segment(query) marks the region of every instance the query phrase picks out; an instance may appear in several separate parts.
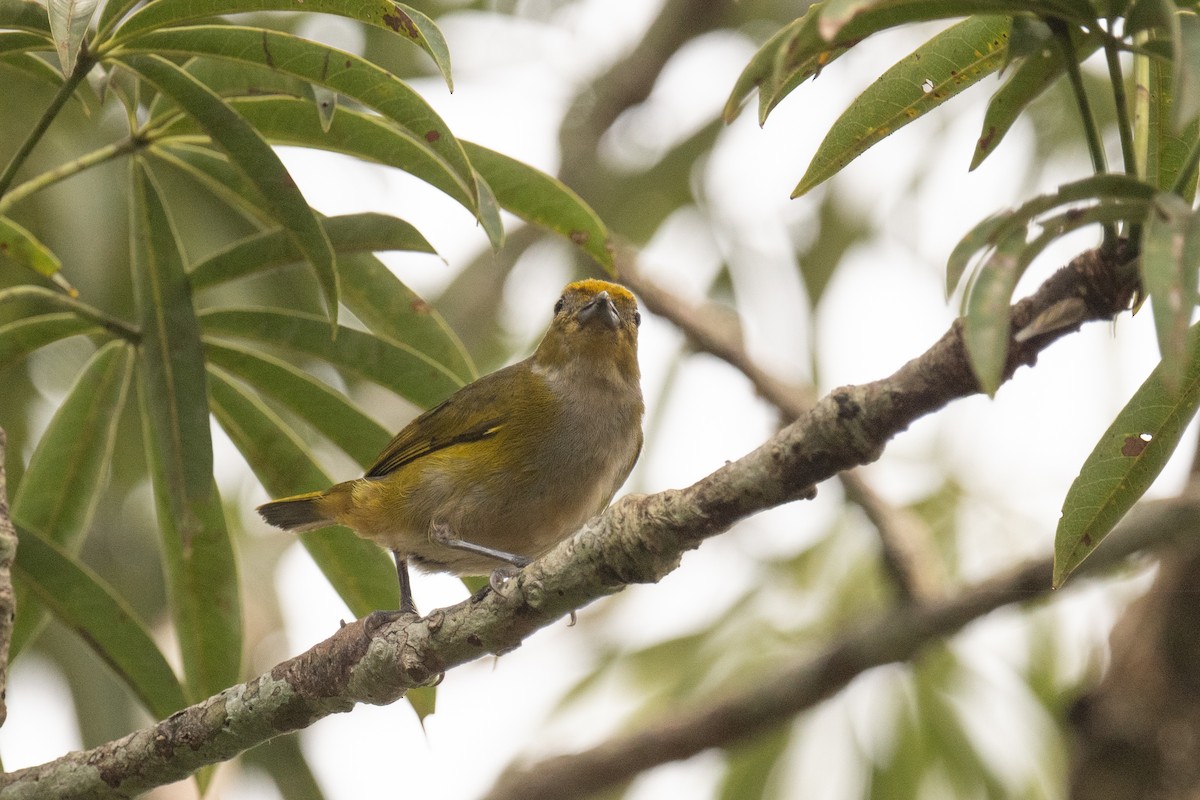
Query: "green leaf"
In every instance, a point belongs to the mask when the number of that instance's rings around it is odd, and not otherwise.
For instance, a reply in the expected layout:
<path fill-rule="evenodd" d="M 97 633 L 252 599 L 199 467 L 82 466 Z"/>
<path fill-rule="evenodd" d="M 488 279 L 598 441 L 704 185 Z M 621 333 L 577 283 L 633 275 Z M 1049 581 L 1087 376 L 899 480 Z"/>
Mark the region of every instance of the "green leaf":
<path fill-rule="evenodd" d="M 32 50 L 42 50 L 46 49 L 47 41 L 43 36 L 23 31 L 16 31 L 0 30 L 0 53 L 5 55 L 22 53 Z"/>
<path fill-rule="evenodd" d="M 471 160 L 493 191 L 500 206 L 528 222 L 542 226 L 559 234 L 585 251 L 613 275 L 615 271 L 608 231 L 594 211 L 577 195 L 558 180 L 526 164 L 476 144 L 462 142 Z"/>
<path fill-rule="evenodd" d="M 761 124 L 780 101 L 805 80 L 816 75 L 851 47 L 873 34 L 911 23 L 974 15 L 1010 15 L 1029 12 L 1031 8 L 1027 0 L 887 0 L 871 2 L 852 1 L 851 3 L 813 3 L 803 17 L 789 24 L 764 44 L 751 60 L 737 81 L 725 108 L 726 121 L 735 117 L 741 104 L 756 86 L 759 90 L 759 120 Z M 1039 4 L 1038 13 L 1067 15 L 1081 25 L 1094 24 L 1094 15 L 1089 10 L 1085 16 L 1086 0 L 1065 0 L 1061 3 Z"/>
<path fill-rule="evenodd" d="M 1000 72 L 1002 72 L 1017 61 L 1044 53 L 1047 48 L 1054 45 L 1054 34 L 1048 22 L 1040 17 L 1028 15 L 1017 15 L 1010 18 L 1010 32 L 1005 63 Z"/>
<path fill-rule="evenodd" d="M 960 281 L 975 253 L 994 247 L 996 243 L 1008 239 L 1015 231 L 1025 229 L 1033 223 L 1036 218 L 1057 208 L 1076 203 L 1091 203 L 1125 205 L 1125 215 L 1121 218 L 1136 222 L 1144 218 L 1155 191 L 1154 187 L 1134 177 L 1117 174 L 1101 174 L 1059 186 L 1058 191 L 1036 197 L 1017 208 L 994 215 L 981 222 L 968 232 L 951 253 L 947 267 L 947 294 L 951 294 Z"/>
<path fill-rule="evenodd" d="M 155 56 L 128 57 L 124 62 L 169 96 L 197 121 L 261 193 L 273 218 L 288 232 L 289 237 L 313 267 L 324 295 L 331 324 L 337 324 L 338 283 L 333 251 L 322 227 L 283 164 L 268 143 L 222 99 L 186 72 L 165 59 Z"/>
<path fill-rule="evenodd" d="M 309 99 L 312 94 L 313 85 L 299 78 L 276 71 L 267 66 L 209 58 L 192 58 L 179 65 L 190 75 L 213 92 L 228 101 L 244 97 L 277 95 Z M 149 120 L 145 126 L 151 140 L 159 139 L 159 131 L 168 121 L 177 119 L 190 120 L 189 132 L 199 136 L 205 136 L 204 129 L 188 116 L 167 96 L 155 94 L 148 107 Z M 310 104 L 308 114 L 315 113 Z"/>
<path fill-rule="evenodd" d="M 364 468 L 372 463 L 391 438 L 391 434 L 343 395 L 287 362 L 266 354 L 239 347 L 206 342 L 205 349 L 210 368 L 218 365 L 226 373 L 234 375 L 283 406 L 310 425 L 349 455 Z"/>
<path fill-rule="evenodd" d="M 273 345 L 294 352 L 325 360 L 339 369 L 378 384 L 422 407 L 429 407 L 441 401 L 463 385 L 463 381 L 447 367 L 405 343 L 342 327 L 333 340 L 329 337 L 327 328 L 318 317 L 294 311 L 263 309 L 217 309 L 203 312 L 200 317 L 206 335 L 247 339 Z"/>
<path fill-rule="evenodd" d="M 189 273 L 194 291 L 207 288 L 232 280 L 298 262 L 304 256 L 284 230 L 277 228 L 254 234 L 231 244 L 193 266 Z M 435 253 L 431 244 L 409 223 L 395 217 L 377 213 L 362 213 L 328 218 L 317 218 L 324 229 L 334 252 L 340 255 L 354 253 L 385 251 L 406 251 Z"/>
<path fill-rule="evenodd" d="M 22 318 L 9 323 L 0 325 L 0 372 L 44 346 L 60 340 L 78 335 L 101 333 L 102 329 L 95 325 L 70 313 L 54 313 Z"/>
<path fill-rule="evenodd" d="M 423 725 L 425 719 L 436 711 L 437 686 L 420 686 L 406 692 L 405 698 L 416 713 L 419 720 Z"/>
<path fill-rule="evenodd" d="M 500 204 L 488 183 L 480 177 L 479 173 L 475 172 L 478 197 L 478 220 L 494 250 L 498 250 L 504 245 L 504 231 L 500 213 Z"/>
<path fill-rule="evenodd" d="M 61 288 L 73 296 L 77 296 L 78 292 L 74 288 L 61 274 L 62 263 L 54 253 L 27 230 L 9 218 L 0 216 L 0 256 L 6 257 L 21 266 L 51 280 Z"/>
<path fill-rule="evenodd" d="M 327 800 L 300 745 L 300 732 L 275 737 L 243 753 L 239 758 L 239 768 L 256 769 L 266 773 L 274 783 L 279 796 L 288 800 Z"/>
<path fill-rule="evenodd" d="M 990 396 L 994 395 L 1001 382 L 1007 357 L 1010 334 L 1010 302 L 1016 283 L 1020 276 L 1019 255 L 1026 243 L 1023 230 L 1001 241 L 979 272 L 970 292 L 963 330 L 964 342 L 969 360 L 982 390 Z"/>
<path fill-rule="evenodd" d="M 207 56 L 266 66 L 326 87 L 356 100 L 412 133 L 421 146 L 444 161 L 460 183 L 473 205 L 478 195 L 471 166 L 461 146 L 446 124 L 413 89 L 390 73 L 365 59 L 283 33 L 254 28 L 210 25 L 152 31 L 138 36 L 123 44 L 122 50 L 190 56 Z"/>
<path fill-rule="evenodd" d="M 872 32 L 882 29 L 873 17 L 878 16 L 884 19 L 889 15 L 925 14 L 942 8 L 943 3 L 927 0 L 829 0 L 821 6 L 819 31 L 827 39 L 841 37 L 844 29 L 861 20 L 870 20 Z M 959 13 L 952 15 L 1023 12 L 1035 12 L 1041 15 L 1055 17 L 1087 26 L 1096 24 L 1096 13 L 1087 0 L 1047 0 L 1034 4 L 1027 1 L 983 0 L 979 2 L 957 3 Z M 894 27 L 894 22 L 886 27 Z"/>
<path fill-rule="evenodd" d="M 13 40 L 5 38 L 5 32 L 0 32 L 0 62 L 56 89 L 63 85 L 64 80 L 56 67 L 35 53 L 29 52 L 19 52 L 24 49 L 44 50 L 44 41 L 40 47 L 27 48 L 15 47 L 9 53 L 4 53 L 4 49 L 7 44 L 18 44 Z M 86 116 L 90 116 L 91 108 L 85 98 L 88 92 L 82 88 L 72 93 L 68 102 L 73 104 Z M 39 41 L 38 37 L 21 32 L 11 32 L 12 36 L 27 37 Z M 11 193 L 1 205 L 10 206 L 13 199 Z"/>
<path fill-rule="evenodd" d="M 1168 31 L 1177 24 L 1174 19 L 1177 5 L 1171 0 L 1118 0 L 1128 6 L 1118 11 L 1117 15 L 1125 17 L 1123 31 L 1125 37 L 1132 37 L 1136 34 L 1157 30 Z"/>
<path fill-rule="evenodd" d="M 310 84 L 311 99 L 316 108 L 322 131 L 328 133 L 333 121 L 338 105 L 338 94 L 323 87 Z"/>
<path fill-rule="evenodd" d="M 1141 271 L 1145 290 L 1150 299 L 1162 361 L 1161 368 L 1163 384 L 1169 389 L 1179 386 L 1186 363 L 1189 324 L 1200 296 L 1197 285 L 1200 275 L 1200 220 L 1189 204 L 1174 194 L 1161 193 L 1156 197 L 1143 232 Z"/>
<path fill-rule="evenodd" d="M 257 187 L 246 178 L 243 173 L 232 165 L 224 154 L 210 146 L 177 141 L 153 144 L 145 151 L 160 161 L 184 173 L 198 184 L 211 192 L 216 198 L 257 227 L 275 227 L 275 221 L 264 210 L 266 204 Z"/>
<path fill-rule="evenodd" d="M 1148 126 L 1145 175 L 1158 189 L 1168 190 L 1180 183 L 1184 200 L 1191 202 L 1195 196 L 1197 180 L 1195 165 L 1190 168 L 1191 174 L 1180 180 L 1180 172 L 1186 168 L 1188 155 L 1200 139 L 1200 120 L 1194 120 L 1180 131 L 1176 131 L 1172 121 L 1174 114 L 1174 80 L 1171 63 L 1165 64 L 1154 58 L 1150 58 L 1148 84 L 1149 93 Z"/>
<path fill-rule="evenodd" d="M 46 6 L 30 0 L 0 0 L 0 28 L 17 30 L 37 34 L 43 38 L 48 44 L 53 44 L 54 39 L 50 24 Z"/>
<path fill-rule="evenodd" d="M 293 97 L 268 96 L 230 99 L 229 103 L 265 137 L 274 144 L 309 147 L 345 154 L 398 168 L 415 176 L 447 194 L 475 215 L 479 214 L 477 200 L 447 162 L 430 149 L 427 143 L 376 115 L 345 108 L 340 109 L 326 130 L 320 124 L 311 102 Z M 188 135 L 195 127 L 189 120 L 182 119 L 173 122 L 161 131 L 163 139 L 159 145 L 175 150 L 171 137 Z"/>
<path fill-rule="evenodd" d="M 1194 122 L 1200 114 L 1200 17 L 1193 11 L 1182 11 L 1177 15 L 1178 25 L 1178 37 L 1175 43 L 1174 53 L 1173 112 L 1172 117 L 1173 129 L 1177 131 Z"/>
<path fill-rule="evenodd" d="M 132 376 L 134 350 L 123 342 L 114 340 L 93 354 L 48 425 L 37 446 L 13 498 L 13 518 L 17 523 L 74 550 L 90 524 L 96 501 L 106 482 L 117 426 Z"/>
<path fill-rule="evenodd" d="M 141 0 L 106 0 L 101 10 L 98 21 L 96 37 L 94 41 L 98 43 L 106 40 L 113 26 L 127 15 Z"/>
<path fill-rule="evenodd" d="M 75 553 L 90 527 L 96 505 L 106 486 L 116 438 L 117 427 L 133 375 L 134 350 L 124 342 L 114 341 L 94 353 L 56 411 L 38 443 L 12 500 L 12 517 L 15 523 Z M 19 592 L 17 599 L 21 611 L 16 619 L 12 645 L 15 653 L 35 634 L 43 620 L 42 610 Z"/>
<path fill-rule="evenodd" d="M 321 219 L 339 256 L 339 271 L 343 277 L 342 302 L 359 320 L 378 335 L 405 343 L 445 366 L 463 385 L 476 377 L 474 364 L 460 341 L 441 316 L 422 298 L 406 286 L 378 259 L 360 251 L 403 249 L 418 252 L 433 252 L 427 241 L 408 223 L 383 215 L 368 213 Z M 295 252 L 277 233 L 268 231 L 244 239 L 197 265 L 189 275 L 195 290 L 255 271 L 277 267 L 295 260 Z"/>
<path fill-rule="evenodd" d="M 387 25 L 414 42 L 429 54 L 437 66 L 450 92 L 454 90 L 451 68 L 449 47 L 442 33 L 433 20 L 412 6 L 389 2 L 383 4 L 392 6 L 391 12 L 385 15 L 384 20 Z"/>
<path fill-rule="evenodd" d="M 81 45 L 95 11 L 98 0 L 48 0 L 48 15 L 61 70 L 64 77 L 68 76 L 74 71 Z"/>
<path fill-rule="evenodd" d="M 421 47 L 433 59 L 449 88 L 453 91 L 448 44 L 441 32 L 430 18 L 408 5 L 383 0 L 305 0 L 303 11 L 338 15 L 393 32 Z M 220 15 L 249 12 L 278 11 L 295 12 L 298 8 L 293 0 L 163 0 L 153 0 L 131 15 L 117 31 L 113 41 L 122 42 L 144 32 Z"/>
<path fill-rule="evenodd" d="M 403 342 L 446 368 L 461 386 L 478 376 L 476 368 L 464 345 L 439 312 L 395 276 L 379 259 L 369 255 L 361 254 L 348 256 L 341 262 L 346 284 L 343 294 L 343 303 L 365 326 L 378 336 L 391 341 Z"/>
<path fill-rule="evenodd" d="M 1140 220 L 1145 216 L 1145 204 L 1128 204 L 1108 202 L 1085 208 L 1072 208 L 1063 213 L 1037 220 L 1042 232 L 1027 242 L 1025 227 L 1010 228 L 988 254 L 968 285 L 965 301 L 964 341 L 969 359 L 982 390 L 992 397 L 1003 379 L 1010 337 L 1010 305 L 1016 284 L 1036 257 L 1049 245 L 1066 234 L 1092 224 L 1113 224 L 1119 221 Z M 1074 322 L 1066 318 L 1039 318 L 1018 332 L 1018 341 Z M 1055 323 L 1052 327 L 1041 329 L 1043 323 Z"/>
<path fill-rule="evenodd" d="M 20 542 L 13 569 L 16 586 L 35 597 L 64 624 L 79 634 L 129 688 L 154 718 L 164 719 L 186 705 L 184 693 L 177 678 L 149 632 L 130 606 L 110 587 L 62 547 L 33 530 L 18 526 Z M 14 657 L 20 646 L 15 638 L 12 652 Z"/>
<path fill-rule="evenodd" d="M 36 286 L 25 285 L 0 290 L 0 309 L 7 305 L 18 309 L 27 316 L 63 312 L 68 312 L 83 320 L 91 322 L 118 336 L 135 342 L 139 337 L 139 333 L 126 323 L 76 299 L 65 294 Z"/>
<path fill-rule="evenodd" d="M 189 700 L 210 696 L 237 681 L 241 652 L 241 619 L 235 560 L 214 478 L 203 348 L 178 239 L 158 188 L 142 159 L 135 158 L 131 165 L 132 198 L 131 225 L 135 295 L 143 334 L 140 350 L 139 388 L 144 438 L 157 507 L 167 579 L 183 661 Z"/>
<path fill-rule="evenodd" d="M 994 16 L 979 16 L 967 19 L 938 34 L 888 70 L 854 101 L 829 130 L 792 195 L 798 197 L 835 174 L 876 143 L 1000 68 L 1006 57 L 1010 18 Z"/>
<path fill-rule="evenodd" d="M 209 386 L 214 415 L 268 492 L 276 497 L 323 489 L 334 483 L 317 464 L 310 450 L 290 428 L 260 400 L 238 386 L 219 367 L 209 367 Z M 395 569 L 383 550 L 344 527 L 332 526 L 298 536 L 319 567 L 357 618 L 376 610 L 397 608 L 399 600 Z"/>
<path fill-rule="evenodd" d="M 738 116 L 745 101 L 753 90 L 758 88 L 760 92 L 760 108 L 763 97 L 774 94 L 773 83 L 776 76 L 776 68 L 782 55 L 784 44 L 792 40 L 815 16 L 815 12 L 810 5 L 809 11 L 802 17 L 787 24 L 767 40 L 756 52 L 739 75 L 722 111 L 722 118 L 728 125 Z M 759 122 L 761 126 L 766 115 L 760 113 Z"/>
<path fill-rule="evenodd" d="M 969 169 L 974 170 L 996 149 L 1015 121 L 1028 105 L 1065 73 L 1061 47 L 1051 46 L 1033 50 L 1024 56 L 1004 86 L 994 94 L 988 105 L 981 131 Z M 1074 49 L 1082 62 L 1099 48 L 1097 37 L 1092 36 L 1087 38 L 1077 37 Z"/>
<path fill-rule="evenodd" d="M 1185 369 L 1177 390 L 1169 389 L 1164 381 L 1162 364 L 1155 368 L 1100 439 L 1067 493 L 1056 535 L 1053 585 L 1058 588 L 1096 547 L 1153 482 L 1174 452 L 1188 424 L 1200 406 L 1200 326 L 1193 326 L 1188 337 Z"/>

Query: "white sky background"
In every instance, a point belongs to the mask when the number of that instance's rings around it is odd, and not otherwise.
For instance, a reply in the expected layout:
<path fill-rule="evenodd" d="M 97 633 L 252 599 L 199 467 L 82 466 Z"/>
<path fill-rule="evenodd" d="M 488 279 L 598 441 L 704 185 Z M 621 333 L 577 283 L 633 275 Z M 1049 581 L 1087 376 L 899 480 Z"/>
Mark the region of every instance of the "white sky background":
<path fill-rule="evenodd" d="M 823 488 L 824 498 L 771 511 L 685 556 L 682 567 L 657 586 L 631 587 L 603 620 L 584 609 L 575 628 L 557 623 L 502 659 L 485 659 L 449 673 L 439 691 L 437 712 L 421 727 L 406 702 L 329 717 L 303 733 L 304 747 L 330 800 L 385 796 L 466 800 L 480 794 L 513 755 L 558 752 L 600 741 L 633 702 L 618 690 L 562 719 L 546 720 L 561 692 L 588 671 L 588 638 L 623 630 L 632 649 L 707 623 L 752 577 L 752 557 L 797 550 L 825 527 L 836 506 L 836 489 Z M 1032 137 L 1022 121 L 978 172 L 966 173 L 988 91 L 980 88 L 880 144 L 837 178 L 861 214 L 883 221 L 881 237 L 850 252 L 827 292 L 816 322 L 822 390 L 886 376 L 940 337 L 957 311 L 957 299 L 945 302 L 942 286 L 946 256 L 964 232 L 986 215 L 1088 170 L 1087 161 L 1057 165 L 1043 187 L 1019 186 L 1012 159 L 1026 159 Z M 898 503 L 929 490 L 939 475 L 929 463 L 946 464 L 977 498 L 963 522 L 979 530 L 965 554 L 968 577 L 983 577 L 1018 559 L 1049 553 L 1063 495 L 1095 440 L 1156 360 L 1150 314 L 1094 326 L 1051 347 L 1035 370 L 1022 369 L 994 400 L 972 397 L 900 435 L 868 473 L 872 485 Z M 738 232 L 736 241 L 719 240 L 694 211 L 677 213 L 642 254 L 646 271 L 685 296 L 700 298 L 723 258 L 756 267 L 737 271 L 741 315 L 750 352 L 786 377 L 807 378 L 808 322 L 795 316 L 805 305 L 786 226 L 813 213 L 814 201 L 787 199 L 825 131 L 857 93 L 901 53 L 928 37 L 928 29 L 878 37 L 835 63 L 784 101 L 760 130 L 752 104 L 726 134 L 698 179 L 713 214 Z M 455 94 L 433 79 L 413 82 L 457 134 L 554 172 L 558 167 L 557 127 L 574 92 L 635 41 L 656 10 L 642 0 L 586 0 L 538 21 L 467 13 L 439 19 L 454 60 Z M 403 174 L 329 155 L 286 150 L 283 157 L 311 202 L 326 215 L 378 209 L 413 221 L 445 258 L 384 255 L 400 277 L 419 291 L 434 293 L 487 244 L 482 233 L 459 206 Z M 678 376 L 660 436 L 644 454 L 628 488 L 647 492 L 686 485 L 757 446 L 771 431 L 775 418 L 733 370 L 707 357 L 693 357 Z M 721 104 L 755 47 L 748 39 L 722 34 L 691 44 L 667 70 L 651 102 L 626 119 L 608 151 L 636 164 L 689 133 Z M 7 769 L 39 763 L 80 745 L 70 719 L 46 716 L 62 706 L 63 688 L 47 665 L 26 657 L 11 675 L 10 717 L 0 736 Z M 288 653 L 299 653 L 330 634 L 348 613 L 299 545 L 288 551 L 275 578 L 285 615 Z M 1002 615 L 959 636 L 957 647 L 991 677 L 988 722 L 1002 734 L 1027 722 L 1004 684 L 1015 617 Z M 567 275 L 533 253 L 518 266 L 503 299 L 515 327 L 533 346 Z M 854 796 L 860 780 L 850 762 L 825 745 L 797 759 L 789 779 L 809 798 Z M 871 727 L 865 720 L 893 674 L 882 669 L 855 683 L 855 698 L 816 710 L 813 723 L 833 742 Z M 722 759 L 709 754 L 647 775 L 635 785 L 635 798 L 707 796 Z M 1060 603 L 1074 622 L 1064 638 L 1085 658 L 1115 612 L 1111 597 L 1085 587 Z M 640 353 L 650 416 L 680 337 L 668 324 L 646 314 Z M 238 800 L 276 797 L 269 780 L 225 766 L 215 796 Z M 458 602 L 466 593 L 453 577 L 416 576 L 417 602 L 422 609 Z M 1040 258 L 1018 294 L 1030 289 L 1092 238 Z M 1158 486 L 1167 492 L 1180 483 L 1183 464 L 1178 459 Z M 917 195 L 908 191 L 916 168 L 930 172 Z M 1017 770 L 1033 770 L 1020 750 L 1006 749 Z M 154 797 L 191 797 L 190 787 L 161 789 Z M 35 718 L 44 720 L 39 736 L 27 735 Z"/>

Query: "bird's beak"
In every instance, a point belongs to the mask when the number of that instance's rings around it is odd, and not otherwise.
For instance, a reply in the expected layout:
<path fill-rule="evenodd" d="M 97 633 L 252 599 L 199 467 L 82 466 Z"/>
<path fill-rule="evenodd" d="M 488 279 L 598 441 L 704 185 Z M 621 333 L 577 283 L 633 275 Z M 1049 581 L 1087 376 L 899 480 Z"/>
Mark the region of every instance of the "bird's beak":
<path fill-rule="evenodd" d="M 587 323 L 594 318 L 600 321 L 612 329 L 616 329 L 619 324 L 619 316 L 616 308 L 607 291 L 601 291 L 591 300 L 582 307 L 579 313 L 579 318 L 582 323 Z"/>

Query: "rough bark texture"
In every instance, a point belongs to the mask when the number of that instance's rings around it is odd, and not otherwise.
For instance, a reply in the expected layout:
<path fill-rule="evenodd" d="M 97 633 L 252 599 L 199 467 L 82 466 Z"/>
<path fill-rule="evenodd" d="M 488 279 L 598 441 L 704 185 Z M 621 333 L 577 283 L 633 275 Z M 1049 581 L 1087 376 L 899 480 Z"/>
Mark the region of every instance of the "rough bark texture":
<path fill-rule="evenodd" d="M 655 582 L 675 568 L 684 553 L 748 515 L 796 499 L 814 496 L 816 484 L 846 469 L 876 460 L 886 443 L 915 420 L 977 390 L 957 323 L 928 351 L 882 381 L 837 389 L 754 451 L 687 488 L 624 499 L 509 582 L 503 595 L 488 591 L 422 619 L 371 617 L 347 626 L 311 650 L 250 681 L 224 691 L 157 724 L 87 752 L 69 754 L 50 763 L 0 776 L 0 797 L 126 797 L 187 776 L 203 765 L 220 762 L 264 741 L 360 703 L 392 703 L 408 689 L 436 679 L 440 673 L 489 653 L 502 654 L 519 646 L 532 632 L 629 583 Z M 1086 320 L 1110 318 L 1124 308 L 1124 296 L 1105 279 L 1120 266 L 1093 252 L 1076 259 L 1013 309 L 1014 331 L 1068 301 L 1086 310 L 1069 324 L 1011 345 L 1007 377 L 1020 364 L 1032 364 L 1043 347 Z M 848 674 L 846 660 L 835 656 L 822 669 Z"/>
<path fill-rule="evenodd" d="M 796 714 L 835 694 L 866 669 L 913 658 L 926 646 L 956 632 L 966 624 L 1001 606 L 1040 600 L 1051 592 L 1052 558 L 1032 561 L 964 590 L 950 598 L 901 606 L 848 633 L 814 657 L 805 657 L 755 681 L 753 688 L 640 725 L 639 730 L 615 737 L 584 752 L 555 757 L 503 774 L 484 800 L 553 800 L 560 797 L 583 798 L 633 779 L 640 772 L 670 761 L 687 758 L 710 748 L 730 746 L 788 723 Z M 1200 493 L 1176 499 L 1143 504 L 1105 540 L 1083 567 L 1083 573 L 1107 570 L 1142 549 L 1200 537 Z M 1175 743 L 1180 753 L 1195 753 L 1194 736 Z M 1079 798 L 1138 797 L 1145 795 L 1110 795 L 1086 791 Z"/>
<path fill-rule="evenodd" d="M 16 532 L 10 518 L 5 469 L 6 447 L 6 436 L 4 430 L 0 428 L 0 725 L 4 725 L 7 715 L 6 697 L 8 656 L 15 614 L 15 598 L 11 578 L 11 569 L 15 558 L 17 543 Z"/>

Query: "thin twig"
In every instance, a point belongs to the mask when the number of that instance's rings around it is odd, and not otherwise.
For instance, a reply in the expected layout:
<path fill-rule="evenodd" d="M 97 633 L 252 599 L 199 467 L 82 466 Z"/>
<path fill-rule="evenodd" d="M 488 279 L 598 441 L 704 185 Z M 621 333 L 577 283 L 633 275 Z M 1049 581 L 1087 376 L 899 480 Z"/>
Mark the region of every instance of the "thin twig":
<path fill-rule="evenodd" d="M 1137 166 L 1134 148 L 1132 124 L 1123 74 L 1120 62 L 1120 53 L 1114 43 L 1113 37 L 1105 37 L 1104 49 L 1110 84 L 1112 88 L 1124 169 L 1128 175 L 1137 175 Z"/>
<path fill-rule="evenodd" d="M 1083 131 L 1088 150 L 1092 160 L 1094 173 L 1098 175 L 1107 173 L 1107 162 L 1100 130 L 1090 104 L 1079 63 L 1078 52 L 1072 39 L 1068 22 L 1054 17 L 1049 17 L 1045 20 L 1050 28 L 1059 47 L 1065 68 L 1080 114 Z M 1113 224 L 1104 224 L 1104 245 L 1109 248 L 1116 247 L 1118 240 L 1117 230 Z"/>
<path fill-rule="evenodd" d="M 1112 88 L 1122 157 L 1125 173 L 1129 175 L 1139 175 L 1133 135 L 1133 129 L 1123 73 L 1120 62 L 1120 51 L 1114 43 L 1116 37 L 1110 35 L 1104 38 L 1104 49 L 1110 84 Z M 1140 223 L 1130 223 L 1126 231 L 1126 238 L 1135 251 L 1140 249 L 1142 229 Z M 1111 34 L 1114 21 L 1109 18 L 1109 33 Z"/>
<path fill-rule="evenodd" d="M 85 48 L 81 47 L 75 68 L 72 73 L 61 85 L 49 105 L 8 163 L 0 177 L 0 199 L 4 196 L 19 170 L 67 101 L 87 75 L 94 63 L 88 56 Z"/>
<path fill-rule="evenodd" d="M 132 137 L 106 145 L 36 176 L 14 187 L 0 199 L 0 214 L 23 199 L 53 184 L 116 158 L 134 151 L 146 144 L 144 140 Z"/>

